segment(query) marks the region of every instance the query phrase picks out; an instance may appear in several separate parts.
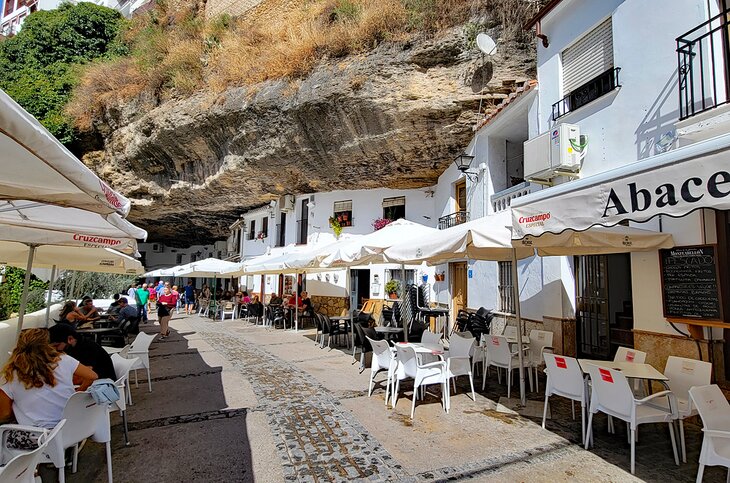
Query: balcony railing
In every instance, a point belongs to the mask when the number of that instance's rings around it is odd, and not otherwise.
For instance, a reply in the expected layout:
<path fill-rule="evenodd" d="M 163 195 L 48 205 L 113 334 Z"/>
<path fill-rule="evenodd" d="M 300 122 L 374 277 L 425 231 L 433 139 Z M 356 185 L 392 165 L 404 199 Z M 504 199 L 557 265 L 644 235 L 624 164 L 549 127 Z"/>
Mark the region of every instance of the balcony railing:
<path fill-rule="evenodd" d="M 499 192 L 491 196 L 492 207 L 494 212 L 500 212 L 509 208 L 513 199 L 521 197 L 533 192 L 537 190 L 536 185 L 528 182 L 523 182 Z"/>
<path fill-rule="evenodd" d="M 448 215 L 443 216 L 439 218 L 439 229 L 444 229 L 464 223 L 469 220 L 469 213 L 466 211 L 458 211 Z"/>
<path fill-rule="evenodd" d="M 728 28 L 730 8 L 677 38 L 677 51 L 679 82 L 679 96 L 680 120 L 687 118 L 729 102 L 728 67 L 728 57 L 730 53 L 730 34 Z"/>
<path fill-rule="evenodd" d="M 620 67 L 614 67 L 597 76 L 576 89 L 552 106 L 552 113 L 553 121 L 599 98 L 620 86 L 619 79 Z"/>

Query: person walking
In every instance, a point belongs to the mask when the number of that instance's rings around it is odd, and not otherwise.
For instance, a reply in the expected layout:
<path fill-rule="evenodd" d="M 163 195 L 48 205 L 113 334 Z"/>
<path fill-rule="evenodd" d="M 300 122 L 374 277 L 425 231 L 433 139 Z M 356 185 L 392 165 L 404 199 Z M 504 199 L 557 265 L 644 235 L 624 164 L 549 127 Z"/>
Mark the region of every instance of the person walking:
<path fill-rule="evenodd" d="M 158 318 L 160 326 L 160 339 L 162 340 L 169 336 L 169 322 L 171 318 L 172 312 L 176 305 L 177 299 L 173 294 L 169 287 L 164 287 L 163 292 L 159 297 L 157 302 L 158 312 Z"/>
<path fill-rule="evenodd" d="M 148 309 L 149 295 L 148 286 L 145 282 L 142 286 L 137 289 L 135 298 L 139 311 L 140 320 L 143 322 L 148 322 Z"/>
<path fill-rule="evenodd" d="M 184 288 L 185 304 L 185 314 L 190 315 L 194 312 L 195 298 L 195 290 L 193 284 L 193 280 L 189 279 L 187 284 Z"/>

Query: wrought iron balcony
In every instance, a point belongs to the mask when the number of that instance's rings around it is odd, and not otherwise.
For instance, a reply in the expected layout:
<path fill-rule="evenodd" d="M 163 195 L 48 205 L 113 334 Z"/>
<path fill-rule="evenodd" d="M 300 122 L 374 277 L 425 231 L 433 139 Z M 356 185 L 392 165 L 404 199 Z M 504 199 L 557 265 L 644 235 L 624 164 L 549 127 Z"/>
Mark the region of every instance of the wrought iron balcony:
<path fill-rule="evenodd" d="M 677 38 L 677 51 L 679 82 L 679 97 L 680 121 L 713 108 L 730 102 L 730 79 L 728 67 L 728 57 L 730 53 L 730 34 L 728 30 L 730 9 L 727 9 Z"/>
<path fill-rule="evenodd" d="M 448 215 L 443 216 L 439 218 L 439 222 L 438 229 L 444 229 L 464 223 L 469 220 L 469 213 L 466 211 L 458 211 Z"/>
<path fill-rule="evenodd" d="M 620 87 L 619 78 L 620 67 L 614 67 L 597 76 L 574 90 L 552 106 L 552 115 L 554 121 L 565 115 L 599 98 L 617 88 Z"/>

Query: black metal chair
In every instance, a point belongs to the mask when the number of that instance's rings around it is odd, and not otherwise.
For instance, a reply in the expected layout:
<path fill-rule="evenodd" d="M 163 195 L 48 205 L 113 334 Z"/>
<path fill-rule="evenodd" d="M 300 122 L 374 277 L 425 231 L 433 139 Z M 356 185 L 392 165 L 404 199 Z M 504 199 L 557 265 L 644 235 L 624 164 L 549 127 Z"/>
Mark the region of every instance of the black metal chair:
<path fill-rule="evenodd" d="M 491 328 L 491 324 L 493 319 L 493 315 L 491 311 L 481 306 L 474 315 L 470 318 L 470 322 L 467 328 L 478 341 L 480 340 L 482 334 L 489 334 Z"/>

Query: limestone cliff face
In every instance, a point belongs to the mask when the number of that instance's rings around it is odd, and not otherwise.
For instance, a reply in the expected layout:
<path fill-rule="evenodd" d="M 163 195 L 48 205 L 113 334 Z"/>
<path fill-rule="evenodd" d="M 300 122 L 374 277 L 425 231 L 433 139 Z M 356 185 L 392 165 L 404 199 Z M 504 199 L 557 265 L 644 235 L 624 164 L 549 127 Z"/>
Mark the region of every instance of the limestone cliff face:
<path fill-rule="evenodd" d="M 85 161 L 135 203 L 130 220 L 146 228 L 154 240 L 183 245 L 204 242 L 227 236 L 227 226 L 242 212 L 282 194 L 331 190 L 381 187 L 408 188 L 432 185 L 451 160 L 467 145 L 472 136 L 481 95 L 488 110 L 508 94 L 515 84 L 530 78 L 535 58 L 530 45 L 501 46 L 499 55 L 487 60 L 478 51 L 467 49 L 460 27 L 436 39 L 382 45 L 368 54 L 323 63 L 304 80 L 267 82 L 249 88 L 232 88 L 215 97 L 205 93 L 157 104 L 145 98 L 109 111 L 94 126 L 103 140 L 103 150 L 85 154 Z"/>

